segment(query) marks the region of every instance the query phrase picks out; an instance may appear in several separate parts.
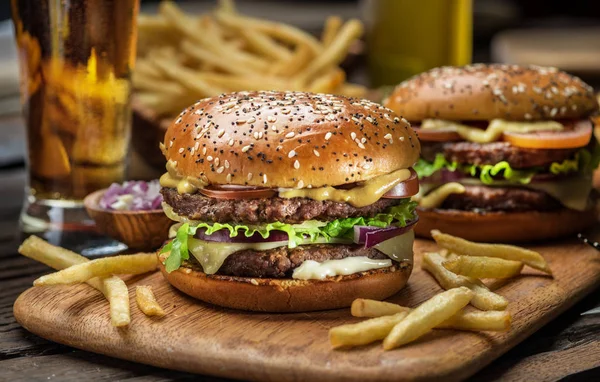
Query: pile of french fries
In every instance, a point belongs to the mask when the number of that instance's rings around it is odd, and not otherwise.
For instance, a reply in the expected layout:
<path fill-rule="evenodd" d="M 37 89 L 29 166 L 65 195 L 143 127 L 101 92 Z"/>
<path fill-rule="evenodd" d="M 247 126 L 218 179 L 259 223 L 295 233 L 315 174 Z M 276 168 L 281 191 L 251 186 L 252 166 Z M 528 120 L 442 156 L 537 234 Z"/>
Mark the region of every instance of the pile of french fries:
<path fill-rule="evenodd" d="M 479 331 L 505 331 L 510 328 L 511 316 L 506 309 L 509 300 L 489 290 L 480 279 L 516 277 L 526 265 L 551 275 L 551 271 L 547 263 L 539 253 L 519 247 L 508 245 L 475 243 L 434 230 L 431 235 L 442 250 L 438 252 L 430 252 L 423 255 L 422 268 L 431 274 L 445 291 L 436 295 L 413 309 L 390 303 L 371 300 L 358 299 L 353 302 L 350 313 L 356 317 L 370 317 L 371 319 L 354 324 L 350 324 L 331 328 L 329 332 L 330 342 L 333 348 L 345 348 L 367 344 L 383 339 L 383 349 L 390 350 L 413 341 L 434 329 L 449 329 Z M 465 310 L 468 303 L 479 310 Z"/>
<path fill-rule="evenodd" d="M 122 274 L 136 275 L 157 270 L 158 260 L 155 253 L 142 253 L 102 258 L 91 260 L 64 248 L 52 245 L 36 236 L 29 236 L 19 248 L 19 253 L 29 258 L 33 259 L 59 271 L 41 277 L 34 281 L 34 286 L 42 286 L 68 284 L 85 283 L 100 291 L 109 302 L 111 323 L 116 327 L 121 327 L 129 325 L 131 321 L 128 287 L 122 279 L 115 275 Z M 165 313 L 156 300 L 150 286 L 137 286 L 136 291 L 136 299 L 139 309 L 148 316 L 164 316 Z"/>
<path fill-rule="evenodd" d="M 136 99 L 162 116 L 172 116 L 199 99 L 233 91 L 270 90 L 283 90 L 306 91 L 361 97 L 365 96 L 366 90 L 363 86 L 346 83 L 344 72 L 339 66 L 348 53 L 351 44 L 362 36 L 364 27 L 359 20 L 350 20 L 344 23 L 339 17 L 333 16 L 327 19 L 321 39 L 287 24 L 249 17 L 238 13 L 232 0 L 222 0 L 213 12 L 196 16 L 187 15 L 171 1 L 161 2 L 158 15 L 140 15 L 138 22 L 138 56 L 133 78 Z"/>

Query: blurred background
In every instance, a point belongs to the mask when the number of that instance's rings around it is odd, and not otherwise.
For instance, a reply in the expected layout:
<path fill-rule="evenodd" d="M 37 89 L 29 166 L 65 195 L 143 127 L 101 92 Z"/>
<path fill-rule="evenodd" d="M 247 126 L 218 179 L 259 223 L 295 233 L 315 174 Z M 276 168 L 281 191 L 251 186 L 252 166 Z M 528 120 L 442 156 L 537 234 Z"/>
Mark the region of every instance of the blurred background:
<path fill-rule="evenodd" d="M 361 95 L 362 88 L 371 99 L 380 100 L 387 86 L 396 84 L 409 76 L 442 64 L 461 65 L 472 62 L 503 62 L 555 66 L 578 75 L 596 88 L 600 87 L 600 2 L 585 0 L 418 0 L 283 0 L 275 1 L 253 0 L 239 0 L 235 3 L 239 14 L 288 24 L 299 28 L 321 39 L 329 17 L 336 14 L 344 22 L 353 18 L 362 20 L 365 32 L 356 34 L 361 38 L 345 46 L 343 60 L 333 68 L 343 77 L 328 79 L 337 82 L 330 92 Z M 159 61 L 171 54 L 178 55 L 176 46 L 152 52 L 151 45 L 164 36 L 161 23 L 149 18 L 140 30 L 141 39 L 138 48 L 138 65 L 133 75 L 135 94 L 141 107 L 134 106 L 133 141 L 134 153 L 143 153 L 132 159 L 137 178 L 150 178 L 163 169 L 163 160 L 155 147 L 164 130 L 155 127 L 155 136 L 147 133 L 162 118 L 168 122 L 180 105 L 167 103 L 149 93 L 148 82 L 143 79 L 136 79 L 137 71 L 142 69 L 142 61 L 152 57 Z M 15 169 L 15 176 L 21 177 L 25 158 L 24 131 L 20 117 L 18 68 L 9 1 L 0 3 L 0 147 L 0 169 Z M 197 17 L 214 9 L 217 1 L 176 1 L 179 7 L 188 17 Z M 142 0 L 140 13 L 153 15 L 159 12 L 159 1 Z M 178 63 L 192 70 L 204 70 L 212 65 L 206 61 L 191 67 L 183 57 Z M 305 89 L 328 89 L 329 82 L 324 82 Z M 213 71 L 221 82 L 222 71 Z M 137 164 L 139 157 L 152 158 Z M 190 95 L 200 98 L 202 91 Z M 196 28 L 199 35 L 204 33 L 202 28 Z M 167 63 L 163 71 L 169 76 Z M 155 85 L 166 91 L 162 83 Z M 237 40 L 230 39 L 233 48 Z M 176 86 L 187 86 L 179 81 Z M 243 25 L 238 33 L 244 33 Z M 300 74 L 303 68 L 296 68 Z"/>

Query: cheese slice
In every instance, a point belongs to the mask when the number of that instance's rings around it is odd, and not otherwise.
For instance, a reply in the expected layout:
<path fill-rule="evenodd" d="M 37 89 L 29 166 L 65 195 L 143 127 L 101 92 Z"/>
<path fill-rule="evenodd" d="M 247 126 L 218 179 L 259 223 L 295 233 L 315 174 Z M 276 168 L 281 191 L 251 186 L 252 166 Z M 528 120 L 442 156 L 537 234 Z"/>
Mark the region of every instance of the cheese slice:
<path fill-rule="evenodd" d="M 539 131 L 559 131 L 564 130 L 564 126 L 560 123 L 556 121 L 538 121 L 534 122 L 508 121 L 500 119 L 495 119 L 490 121 L 487 128 L 484 130 L 466 125 L 457 122 L 434 119 L 427 119 L 422 121 L 421 128 L 425 130 L 437 130 L 454 131 L 458 133 L 462 139 L 472 142 L 481 143 L 488 143 L 498 141 L 502 136 L 504 132 L 529 133 Z"/>
<path fill-rule="evenodd" d="M 465 192 L 465 187 L 461 184 L 457 182 L 451 182 L 442 185 L 434 190 L 430 193 L 425 196 L 422 196 L 414 200 L 418 202 L 420 207 L 425 208 L 436 208 L 443 204 L 444 201 L 452 194 L 461 194 Z"/>
<path fill-rule="evenodd" d="M 190 252 L 200 264 L 206 274 L 213 274 L 217 272 L 229 255 L 238 251 L 250 249 L 261 251 L 287 246 L 288 242 L 284 241 L 261 243 L 232 243 L 210 242 L 194 238 L 189 238 L 188 243 L 188 248 Z M 376 245 L 375 248 L 385 254 L 391 259 L 395 261 L 413 261 L 413 256 L 412 247 L 414 239 L 414 233 L 412 230 L 390 239 Z M 306 241 L 299 245 L 324 244 L 353 244 L 349 242 L 342 242 L 332 239 L 331 241 L 319 240 L 315 242 Z"/>
<path fill-rule="evenodd" d="M 210 242 L 193 238 L 189 238 L 188 243 L 188 249 L 200 264 L 205 274 L 213 274 L 217 272 L 228 256 L 238 251 L 251 249 L 263 251 L 287 245 L 287 241 L 283 242 L 251 243 L 232 243 Z"/>
<path fill-rule="evenodd" d="M 371 259 L 365 256 L 360 256 L 356 257 L 349 257 L 342 259 L 328 260 L 321 263 L 311 260 L 306 260 L 297 268 L 293 272 L 292 278 L 306 280 L 323 280 L 328 277 L 332 277 L 342 275 L 349 275 L 370 270 L 390 267 L 393 262 L 389 259 Z"/>
<path fill-rule="evenodd" d="M 400 183 L 410 178 L 411 174 L 410 170 L 406 169 L 400 169 L 388 174 L 383 175 L 367 180 L 360 186 L 347 190 L 330 187 L 309 188 L 297 189 L 280 189 L 279 196 L 283 198 L 292 198 L 299 197 L 322 201 L 329 200 L 327 201 L 344 202 L 358 208 L 370 205 L 378 201 L 387 192 Z"/>

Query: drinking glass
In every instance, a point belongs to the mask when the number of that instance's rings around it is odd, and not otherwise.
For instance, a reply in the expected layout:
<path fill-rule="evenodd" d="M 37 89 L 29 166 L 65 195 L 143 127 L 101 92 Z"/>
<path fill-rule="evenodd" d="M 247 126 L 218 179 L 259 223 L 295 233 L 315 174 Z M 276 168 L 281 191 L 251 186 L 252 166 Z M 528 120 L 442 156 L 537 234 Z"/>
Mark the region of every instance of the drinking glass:
<path fill-rule="evenodd" d="M 85 212 L 82 201 L 86 194 L 124 180 L 130 136 L 131 113 L 130 106 L 131 81 L 130 77 L 135 58 L 137 16 L 139 8 L 139 0 L 11 0 L 12 14 L 19 57 L 21 100 L 27 135 L 28 159 L 28 184 L 26 188 L 26 202 L 21 215 L 22 228 L 26 232 L 41 232 L 51 230 L 93 230 L 93 223 Z"/>

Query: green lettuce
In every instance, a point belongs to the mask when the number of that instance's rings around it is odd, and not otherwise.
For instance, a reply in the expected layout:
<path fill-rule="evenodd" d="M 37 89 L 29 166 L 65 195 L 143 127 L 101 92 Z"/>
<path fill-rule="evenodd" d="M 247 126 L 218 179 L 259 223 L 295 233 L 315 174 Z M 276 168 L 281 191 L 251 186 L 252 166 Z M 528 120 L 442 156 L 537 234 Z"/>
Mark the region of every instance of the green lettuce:
<path fill-rule="evenodd" d="M 556 162 L 552 163 L 549 169 L 551 173 L 556 175 L 565 174 L 573 172 L 579 172 L 583 174 L 590 174 L 597 168 L 600 163 L 600 144 L 596 144 L 591 151 L 587 149 L 582 149 L 577 152 L 574 158 L 565 160 L 561 162 Z"/>
<path fill-rule="evenodd" d="M 188 223 L 182 224 L 177 231 L 176 236 L 172 241 L 163 247 L 160 253 L 171 252 L 165 263 L 166 272 L 171 272 L 179 268 L 182 262 L 189 259 L 188 239 L 196 234 L 198 228 L 205 228 L 205 234 L 210 235 L 219 230 L 228 230 L 230 238 L 242 234 L 248 238 L 258 232 L 263 238 L 267 239 L 272 231 L 282 231 L 288 234 L 288 248 L 294 248 L 302 243 L 311 242 L 328 242 L 332 239 L 352 239 L 355 225 L 375 226 L 384 228 L 393 225 L 403 227 L 407 222 L 416 218 L 415 208 L 417 204 L 405 198 L 399 205 L 392 207 L 385 212 L 370 218 L 359 217 L 339 219 L 329 222 L 322 222 L 313 220 L 298 224 L 289 224 L 278 222 L 259 225 L 240 225 L 225 223 L 213 223 L 203 222 L 193 226 Z"/>
<path fill-rule="evenodd" d="M 429 162 L 421 158 L 414 167 L 420 178 L 431 176 L 440 170 L 445 169 L 453 172 L 458 171 L 467 175 L 478 178 L 483 184 L 492 185 L 497 181 L 494 177 L 501 177 L 500 181 L 504 182 L 507 181 L 514 184 L 529 184 L 534 175 L 548 171 L 541 167 L 535 167 L 522 170 L 513 169 L 508 162 L 503 161 L 493 165 L 488 164 L 484 165 L 470 165 L 460 164 L 456 162 L 449 162 L 442 153 L 438 153 L 433 162 Z M 596 167 L 600 164 L 600 145 L 596 145 L 591 149 L 585 148 L 578 151 L 572 159 L 567 159 L 561 162 L 555 162 L 550 165 L 549 170 L 551 173 L 557 175 L 574 173 L 591 174 Z"/>

